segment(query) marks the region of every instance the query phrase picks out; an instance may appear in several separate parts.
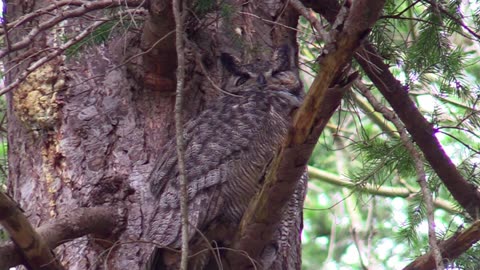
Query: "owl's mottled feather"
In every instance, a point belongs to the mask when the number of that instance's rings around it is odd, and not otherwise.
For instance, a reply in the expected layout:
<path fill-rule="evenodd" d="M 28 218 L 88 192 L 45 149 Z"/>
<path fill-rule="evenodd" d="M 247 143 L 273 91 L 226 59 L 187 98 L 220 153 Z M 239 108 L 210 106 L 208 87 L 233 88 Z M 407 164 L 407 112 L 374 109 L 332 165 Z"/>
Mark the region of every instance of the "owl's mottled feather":
<path fill-rule="evenodd" d="M 220 97 L 194 119 L 184 125 L 186 179 L 188 183 L 189 219 L 189 237 L 192 242 L 197 233 L 193 225 L 201 231 L 218 223 L 224 226 L 237 227 L 252 197 L 259 189 L 267 167 L 275 152 L 281 145 L 291 124 L 292 111 L 300 105 L 302 100 L 302 89 L 297 74 L 290 69 L 287 51 L 283 48 L 274 52 L 274 63 L 267 65 L 275 69 L 249 71 L 248 65 L 239 66 L 232 57 L 223 54 L 221 58 L 226 70 L 233 74 L 226 81 L 225 90 L 234 94 Z M 148 179 L 152 193 L 158 199 L 159 209 L 152 219 L 157 227 L 156 233 L 162 236 L 162 244 L 174 248 L 180 247 L 180 220 L 179 177 L 175 139 L 172 139 L 166 146 Z M 224 237 L 209 234 L 209 240 L 227 241 L 232 239 L 219 239 Z"/>

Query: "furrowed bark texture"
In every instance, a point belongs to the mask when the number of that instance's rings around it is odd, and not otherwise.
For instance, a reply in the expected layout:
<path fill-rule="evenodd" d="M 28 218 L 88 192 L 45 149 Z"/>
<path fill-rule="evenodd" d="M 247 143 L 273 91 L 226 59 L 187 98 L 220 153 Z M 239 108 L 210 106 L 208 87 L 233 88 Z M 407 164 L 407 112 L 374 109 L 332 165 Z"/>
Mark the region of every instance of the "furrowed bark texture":
<path fill-rule="evenodd" d="M 40 227 L 56 217 L 66 214 L 79 207 L 112 206 L 122 218 L 111 227 L 108 235 L 83 236 L 59 247 L 54 251 L 66 269 L 86 269 L 107 267 L 111 269 L 137 269 L 148 259 L 153 243 L 145 243 L 144 232 L 147 225 L 143 217 L 153 207 L 145 180 L 153 165 L 148 161 L 155 158 L 162 145 L 173 133 L 172 124 L 173 98 L 151 88 L 143 87 L 124 63 L 131 56 L 141 52 L 141 29 L 121 28 L 116 30 L 106 44 L 84 47 L 74 56 L 48 63 L 31 75 L 30 79 L 9 95 L 8 125 L 9 133 L 9 174 L 8 191 L 23 209 L 34 227 Z M 55 46 L 56 29 L 37 37 L 40 42 L 33 44 L 33 50 L 40 51 L 47 46 Z M 65 32 L 69 34 L 78 32 L 82 25 L 88 25 L 90 20 L 70 19 L 65 26 Z M 11 16 L 27 13 L 43 5 L 39 3 L 26 10 L 19 6 L 8 7 Z M 136 65 L 130 64 L 129 69 L 135 69 Z M 141 62 L 141 55 L 136 60 Z"/>
<path fill-rule="evenodd" d="M 8 193 L 21 206 L 33 227 L 42 227 L 53 219 L 81 207 L 114 207 L 118 221 L 108 235 L 83 236 L 56 248 L 54 252 L 66 269 L 136 269 L 143 267 L 155 244 L 162 242 L 162 236 L 151 219 L 157 208 L 145 181 L 164 145 L 174 135 L 173 114 L 174 97 L 172 92 L 175 78 L 176 59 L 173 55 L 173 25 L 168 23 L 171 17 L 170 1 L 150 1 L 150 16 L 127 27 L 117 27 L 105 44 L 84 46 L 77 54 L 64 58 L 56 58 L 35 71 L 8 96 L 9 166 Z M 291 10 L 284 7 L 287 1 L 263 1 L 246 3 L 233 1 L 222 1 L 222 5 L 204 13 L 189 14 L 187 53 L 185 115 L 187 119 L 194 117 L 221 94 L 211 83 L 222 86 L 223 69 L 217 60 L 221 52 L 227 52 L 247 62 L 257 59 L 270 59 L 273 48 L 286 44 L 296 48 L 295 32 L 278 24 L 296 28 L 298 16 Z M 287 263 L 300 267 L 300 231 L 304 186 L 297 191 L 298 203 L 293 205 L 297 211 L 289 211 L 282 237 L 289 239 L 272 269 L 279 269 Z M 31 45 L 14 55 L 20 59 L 37 52 L 42 57 L 43 49 L 58 45 L 58 29 L 54 28 L 39 34 Z M 44 2 L 34 2 L 30 7 L 16 3 L 9 4 L 8 15 L 12 19 L 45 6 Z M 34 25 L 60 11 L 53 11 L 8 34 L 13 41 L 21 39 Z M 76 33 L 90 23 L 89 19 L 70 18 L 63 26 L 66 34 Z M 30 62 L 25 61 L 6 76 L 6 84 L 10 83 Z M 233 11 L 227 16 L 221 12 L 226 7 Z M 157 231 L 153 239 L 146 237 L 151 231 Z M 17 62 L 9 62 L 6 69 L 14 66 Z M 90 15 L 103 16 L 102 11 Z"/>

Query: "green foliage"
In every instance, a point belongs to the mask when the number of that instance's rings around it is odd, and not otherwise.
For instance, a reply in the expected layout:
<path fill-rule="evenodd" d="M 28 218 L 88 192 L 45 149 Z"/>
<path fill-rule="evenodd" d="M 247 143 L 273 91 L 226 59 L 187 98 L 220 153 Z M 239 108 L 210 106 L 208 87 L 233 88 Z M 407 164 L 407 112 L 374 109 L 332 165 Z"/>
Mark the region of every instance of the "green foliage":
<path fill-rule="evenodd" d="M 471 248 L 466 252 L 459 257 L 451 266 L 456 268 L 457 269 L 469 269 L 467 270 L 474 269 L 480 269 L 480 244 L 477 243 Z"/>
<path fill-rule="evenodd" d="M 381 114 L 373 111 L 371 104 L 354 89 L 347 96 L 339 112 L 333 116 L 317 144 L 309 164 L 321 170 L 337 175 L 340 180 L 355 183 L 349 189 L 331 184 L 331 180 L 311 179 L 304 212 L 303 251 L 303 269 L 337 269 L 363 269 L 362 263 L 370 269 L 400 269 L 429 250 L 426 206 L 418 181 L 414 162 L 395 129 Z M 429 1 L 404 1 L 388 0 L 382 16 L 373 29 L 369 39 L 391 67 L 390 71 L 403 84 L 422 113 L 435 129 L 435 134 L 447 154 L 467 181 L 480 186 L 480 61 L 479 38 L 471 33 L 478 33 L 480 29 L 480 3 L 476 1 L 436 1 L 438 8 L 431 5 Z M 435 215 L 437 239 L 444 240 L 469 227 L 471 222 L 438 177 L 428 162 L 424 161 L 427 184 L 435 200 L 448 204 L 448 208 L 436 207 Z M 302 76 L 307 88 L 318 70 L 315 63 L 324 42 L 314 40 L 312 30 L 307 21 L 301 18 L 298 38 L 300 47 Z M 480 269 L 480 246 L 476 244 L 459 258 L 449 263 L 449 269 Z M 363 76 L 362 81 L 381 104 L 391 110 L 367 77 Z M 384 193 L 374 196 L 367 186 L 384 191 L 400 189 L 407 193 Z"/>
<path fill-rule="evenodd" d="M 105 42 L 110 36 L 112 32 L 116 22 L 111 21 L 106 23 L 105 23 L 100 26 L 96 29 L 89 35 L 83 39 L 67 49 L 65 53 L 68 57 L 74 56 L 81 52 L 81 50 L 89 46 L 97 45 Z M 67 42 L 70 38 L 64 35 L 64 42 Z"/>
<path fill-rule="evenodd" d="M 207 13 L 210 11 L 214 10 L 216 7 L 217 6 L 216 1 L 210 0 L 199 0 L 195 2 L 195 9 L 198 13 L 199 15 Z"/>
<path fill-rule="evenodd" d="M 371 139 L 366 138 L 361 142 L 352 145 L 351 149 L 353 154 L 358 154 L 357 158 L 363 165 L 363 169 L 351 171 L 350 178 L 357 182 L 361 182 L 368 181 L 374 184 L 382 185 L 393 173 L 398 172 L 401 177 L 411 177 L 415 174 L 413 161 L 410 156 L 402 146 L 402 143 L 397 139 L 386 140 L 379 137 Z"/>
<path fill-rule="evenodd" d="M 402 223 L 396 235 L 397 240 L 405 242 L 411 250 L 421 250 L 423 244 L 421 241 L 426 239 L 420 239 L 420 236 L 418 234 L 417 229 L 426 218 L 426 211 L 423 199 L 420 194 L 416 194 L 411 201 L 408 206 L 407 211 L 407 219 L 403 225 Z M 412 254 L 412 259 L 421 254 Z"/>

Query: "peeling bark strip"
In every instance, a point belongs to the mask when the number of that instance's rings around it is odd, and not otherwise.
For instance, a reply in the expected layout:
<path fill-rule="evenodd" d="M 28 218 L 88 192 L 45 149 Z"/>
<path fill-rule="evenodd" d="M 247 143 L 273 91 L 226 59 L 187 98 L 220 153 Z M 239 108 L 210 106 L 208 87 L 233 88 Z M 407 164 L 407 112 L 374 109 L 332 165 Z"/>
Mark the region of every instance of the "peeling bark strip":
<path fill-rule="evenodd" d="M 42 226 L 37 229 L 38 237 L 44 241 L 43 244 L 48 248 L 53 249 L 58 246 L 74 239 L 90 234 L 94 234 L 97 236 L 108 236 L 120 225 L 122 209 L 110 207 L 94 207 L 92 208 L 81 208 L 61 216 L 47 224 Z M 13 243 L 0 246 L 0 269 L 6 269 L 17 266 L 23 263 L 20 254 L 18 254 L 17 249 Z M 18 207 L 12 208 L 11 207 L 5 208 L 4 199 L 5 195 L 0 192 L 0 214 L 1 212 L 0 221 L 3 225 L 3 220 L 7 213 L 17 211 Z M 32 244 L 34 247 L 39 245 Z M 48 268 L 40 268 L 43 270 Z M 14 204 L 11 200 L 9 201 Z"/>
<path fill-rule="evenodd" d="M 333 47 L 333 51 L 321 56 L 320 71 L 313 83 L 303 104 L 295 115 L 293 127 L 282 149 L 272 163 L 264 184 L 259 194 L 255 197 L 244 215 L 237 238 L 235 249 L 246 251 L 253 260 L 259 261 L 262 253 L 272 237 L 274 225 L 280 221 L 282 211 L 288 198 L 292 196 L 298 181 L 304 170 L 315 143 L 330 117 L 340 103 L 344 91 L 336 91 L 327 89 L 333 84 L 337 83 L 339 75 L 352 58 L 353 53 L 358 47 L 377 19 L 385 1 L 359 0 L 353 3 L 351 7 L 345 6 L 347 10 L 347 18 L 345 22 L 341 22 L 331 33 L 333 42 L 326 45 L 327 49 Z M 236 269 L 245 269 L 251 265 L 251 259 L 240 256 L 234 252 L 230 252 L 229 257 Z"/>
<path fill-rule="evenodd" d="M 38 270 L 36 269 L 47 270 L 59 270 L 64 269 L 48 246 L 39 234 L 34 229 L 17 204 L 2 192 L 0 192 L 0 222 L 7 232 L 23 256 L 25 261 L 24 263 L 29 266 L 29 269 Z"/>

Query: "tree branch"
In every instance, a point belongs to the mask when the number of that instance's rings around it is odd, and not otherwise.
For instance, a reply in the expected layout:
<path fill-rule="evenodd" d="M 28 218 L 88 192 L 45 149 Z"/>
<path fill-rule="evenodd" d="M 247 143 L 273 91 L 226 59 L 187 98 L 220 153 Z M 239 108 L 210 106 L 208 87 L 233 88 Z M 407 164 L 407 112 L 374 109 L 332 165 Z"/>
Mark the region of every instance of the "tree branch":
<path fill-rule="evenodd" d="M 390 104 L 402 121 L 410 134 L 423 153 L 425 157 L 451 194 L 468 213 L 474 219 L 480 218 L 480 193 L 476 186 L 464 179 L 451 160 L 446 154 L 441 145 L 435 136 L 436 131 L 432 125 L 425 119 L 409 96 L 407 91 L 389 70 L 389 66 L 383 62 L 383 58 L 377 53 L 373 45 L 366 41 L 363 48 L 354 56 L 370 79 L 380 91 Z M 321 2 L 304 0 L 303 3 L 308 3 L 311 8 L 318 12 L 333 25 L 336 15 L 340 9 L 339 5 L 336 1 L 330 0 L 326 0 Z"/>
<path fill-rule="evenodd" d="M 63 0 L 61 1 L 56 1 L 55 3 L 28 13 L 16 19 L 15 21 L 7 23 L 6 27 L 4 29 L 0 30 L 0 35 L 2 35 L 7 31 L 18 27 L 26 23 L 27 22 L 29 22 L 38 17 L 49 13 L 53 11 L 61 8 L 67 5 L 76 6 L 80 6 L 86 2 L 82 0 Z"/>
<path fill-rule="evenodd" d="M 0 59 L 9 54 L 15 51 L 25 48 L 33 43 L 35 37 L 40 33 L 50 28 L 67 19 L 81 16 L 91 11 L 96 10 L 121 6 L 140 6 L 145 2 L 141 0 L 128 0 L 123 1 L 111 0 L 104 0 L 102 1 L 84 1 L 78 8 L 60 11 L 58 16 L 55 16 L 43 22 L 36 26 L 21 40 L 10 45 L 11 47 L 0 51 Z M 12 27 L 17 26 L 17 24 L 21 24 L 38 17 L 27 15 L 12 23 L 11 22 Z M 53 6 L 51 5 L 47 7 L 33 12 L 35 14 L 48 14 L 48 12 L 53 10 Z M 68 3 L 61 2 L 65 5 Z"/>
<path fill-rule="evenodd" d="M 2 192 L 0 192 L 0 223 L 8 233 L 11 238 L 22 255 L 29 269 L 38 270 L 36 269 L 49 270 L 60 270 L 64 269 L 53 253 L 40 235 L 38 235 L 18 205 L 12 199 Z"/>
<path fill-rule="evenodd" d="M 429 244 L 434 256 L 437 270 L 443 270 L 444 268 L 440 251 L 438 247 L 435 230 L 435 228 L 433 198 L 432 194 L 428 187 L 422 155 L 418 152 L 406 131 L 404 126 L 398 118 L 396 114 L 381 104 L 363 83 L 357 82 L 356 86 L 373 107 L 377 111 L 381 112 L 385 119 L 386 119 L 393 123 L 399 133 L 402 143 L 409 153 L 413 160 L 415 165 L 415 169 L 417 176 L 417 182 L 420 184 L 426 208 L 427 214 L 428 230 Z"/>
<path fill-rule="evenodd" d="M 423 0 L 433 6 L 436 9 L 440 12 L 444 14 L 448 17 L 453 21 L 458 24 L 464 29 L 471 35 L 477 39 L 478 42 L 480 39 L 480 35 L 478 34 L 471 28 L 464 23 L 460 16 L 451 14 L 448 10 L 444 9 L 440 4 L 435 2 L 436 1 L 428 0 Z M 456 18 L 458 17 L 456 16 L 460 17 L 461 18 Z"/>
<path fill-rule="evenodd" d="M 340 103 L 344 92 L 344 88 L 328 89 L 337 82 L 344 68 L 350 61 L 354 51 L 359 46 L 362 39 L 366 37 L 370 28 L 375 22 L 383 6 L 384 1 L 356 0 L 350 8 L 348 0 L 343 10 L 347 16 L 346 21 L 339 21 L 338 26 L 331 31 L 332 41 L 326 48 L 334 48 L 321 56 L 320 61 L 321 68 L 310 89 L 302 105 L 295 114 L 293 126 L 282 148 L 271 164 L 263 186 L 258 195 L 253 199 L 243 217 L 234 247 L 247 252 L 253 259 L 258 261 L 265 246 L 271 241 L 273 233 L 282 215 L 283 208 L 294 192 L 298 180 L 303 173 L 309 157 L 320 134 L 331 116 Z M 237 269 L 244 269 L 250 266 L 250 262 L 230 252 L 227 256 L 230 262 Z"/>
<path fill-rule="evenodd" d="M 66 214 L 62 215 L 49 223 L 37 228 L 36 232 L 43 241 L 45 247 L 49 251 L 62 244 L 77 238 L 90 234 L 103 235 L 110 235 L 114 229 L 118 229 L 121 219 L 122 210 L 117 207 L 93 207 L 91 208 L 81 208 Z M 22 264 L 22 258 L 18 252 L 18 250 L 13 243 L 9 243 L 0 246 L 0 269 L 7 269 Z M 7 213 L 1 205 L 0 207 L 0 213 Z M 33 240 L 27 241 L 31 246 L 35 246 Z"/>
<path fill-rule="evenodd" d="M 177 68 L 176 94 L 175 109 L 176 150 L 177 150 L 178 167 L 180 182 L 180 199 L 181 225 L 181 253 L 180 270 L 187 270 L 188 262 L 188 247 L 189 243 L 188 232 L 188 201 L 187 184 L 188 186 L 185 170 L 185 149 L 183 129 L 183 98 L 185 78 L 185 63 L 184 40 L 184 23 L 186 14 L 185 5 L 185 1 L 173 0 L 173 12 L 175 21 L 176 37 Z"/>
<path fill-rule="evenodd" d="M 480 220 L 478 220 L 472 224 L 472 226 L 462 232 L 457 233 L 453 236 L 439 244 L 439 248 L 441 252 L 442 256 L 444 260 L 452 260 L 458 257 L 469 249 L 474 244 L 480 240 Z M 435 261 L 432 252 L 431 252 L 419 257 L 414 261 L 405 267 L 403 270 L 431 270 L 435 269 Z"/>
<path fill-rule="evenodd" d="M 364 49 L 360 51 L 356 59 L 362 67 L 371 80 L 390 104 L 403 123 L 413 139 L 422 151 L 425 157 L 452 195 L 469 214 L 472 218 L 476 219 L 480 217 L 480 194 L 476 187 L 465 179 L 458 171 L 456 167 L 447 155 L 435 135 L 436 130 L 423 116 L 409 96 L 407 91 L 391 73 L 388 66 L 383 61 L 374 48 L 372 44 L 366 43 Z"/>
<path fill-rule="evenodd" d="M 314 180 L 318 180 L 324 182 L 334 185 L 344 187 L 351 189 L 356 189 L 362 192 L 365 192 L 372 195 L 376 195 L 386 197 L 397 197 L 408 198 L 414 195 L 418 191 L 412 191 L 407 188 L 399 187 L 393 187 L 377 186 L 369 184 L 358 184 L 347 180 L 335 174 L 330 173 L 308 165 L 308 170 L 309 178 Z M 455 206 L 448 201 L 437 198 L 433 200 L 433 205 L 438 208 L 442 209 L 450 213 L 455 214 L 461 213 L 455 208 Z M 310 188 L 310 182 L 309 185 Z"/>
<path fill-rule="evenodd" d="M 24 81 L 30 74 L 43 65 L 48 62 L 54 59 L 73 46 L 83 40 L 95 31 L 99 27 L 115 17 L 119 17 L 123 16 L 128 13 L 135 14 L 133 13 L 138 13 L 142 14 L 144 12 L 138 12 L 134 10 L 129 10 L 120 12 L 114 16 L 110 17 L 106 17 L 93 23 L 88 26 L 74 37 L 63 44 L 57 48 L 51 48 L 52 51 L 39 59 L 30 65 L 18 75 L 17 75 L 15 80 L 11 83 L 0 89 L 0 96 L 10 91 L 16 87 Z M 5 72 L 8 73 L 9 71 Z"/>

